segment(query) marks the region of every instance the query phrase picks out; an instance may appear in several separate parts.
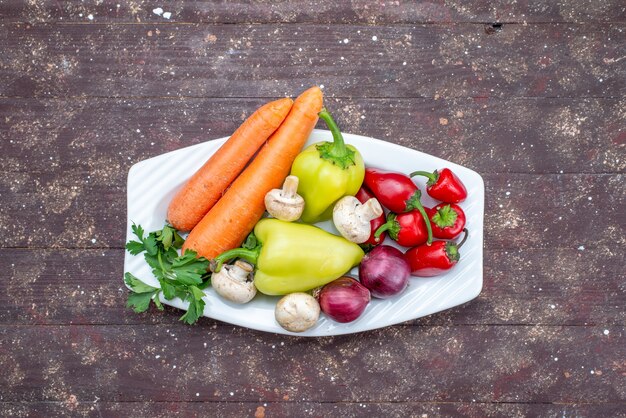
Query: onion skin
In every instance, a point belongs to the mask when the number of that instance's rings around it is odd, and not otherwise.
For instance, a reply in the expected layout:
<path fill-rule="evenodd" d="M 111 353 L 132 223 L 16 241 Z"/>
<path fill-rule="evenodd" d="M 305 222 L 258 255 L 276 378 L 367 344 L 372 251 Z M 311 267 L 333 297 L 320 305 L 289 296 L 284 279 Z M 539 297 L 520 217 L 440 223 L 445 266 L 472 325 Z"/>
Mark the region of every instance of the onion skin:
<path fill-rule="evenodd" d="M 388 245 L 377 246 L 363 258 L 359 267 L 359 279 L 362 284 L 370 290 L 372 296 L 382 299 L 390 298 L 403 292 L 407 287 L 411 273 L 411 268 L 403 253 L 396 248 Z"/>
<path fill-rule="evenodd" d="M 341 323 L 351 322 L 357 319 L 364 311 L 371 298 L 370 291 L 364 286 L 356 280 L 350 277 L 344 276 L 324 286 L 319 293 L 318 298 L 321 310 L 328 316 L 334 320 Z"/>

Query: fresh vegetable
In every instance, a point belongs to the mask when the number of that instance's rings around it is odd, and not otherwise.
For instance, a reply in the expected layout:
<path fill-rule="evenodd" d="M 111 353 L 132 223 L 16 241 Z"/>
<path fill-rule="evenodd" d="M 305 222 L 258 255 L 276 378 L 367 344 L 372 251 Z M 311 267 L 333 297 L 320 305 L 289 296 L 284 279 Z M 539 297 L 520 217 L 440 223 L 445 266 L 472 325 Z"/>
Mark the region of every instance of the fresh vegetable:
<path fill-rule="evenodd" d="M 299 181 L 298 177 L 290 175 L 285 180 L 281 189 L 273 189 L 266 194 L 265 199 L 265 206 L 268 213 L 275 218 L 286 221 L 295 221 L 300 217 L 304 208 L 304 200 L 301 196 L 297 194 L 297 190 Z"/>
<path fill-rule="evenodd" d="M 144 237 L 144 229 L 139 225 L 133 224 L 132 229 L 138 241 L 130 241 L 125 245 L 130 254 L 135 255 L 145 252 L 144 257 L 151 268 L 160 285 L 160 289 L 146 284 L 127 271 L 125 275 L 125 281 L 133 293 L 129 294 L 127 305 L 137 312 L 142 312 L 148 309 L 151 299 L 159 309 L 163 309 L 159 298 L 161 293 L 165 299 L 170 300 L 177 297 L 189 303 L 188 310 L 180 319 L 189 324 L 194 324 L 202 314 L 205 306 L 203 288 L 209 285 L 209 261 L 197 255 L 194 251 L 188 250 L 180 257 L 177 251 L 182 246 L 183 240 L 175 229 L 166 225 L 162 230 L 153 232 Z"/>
<path fill-rule="evenodd" d="M 405 290 L 408 284 L 410 275 L 410 267 L 402 252 L 394 247 L 386 245 L 375 247 L 372 251 L 365 255 L 359 266 L 359 280 L 371 293 L 375 297 L 385 299 L 399 294 Z"/>
<path fill-rule="evenodd" d="M 275 308 L 275 318 L 281 327 L 292 332 L 302 332 L 314 326 L 318 321 L 320 313 L 320 307 L 318 301 L 312 296 L 306 293 L 297 292 L 289 294 L 280 299 Z"/>
<path fill-rule="evenodd" d="M 378 238 L 374 236 L 374 234 L 380 226 L 386 222 L 385 215 L 383 212 L 381 215 L 374 219 L 370 220 L 370 235 L 367 241 L 366 241 L 360 245 L 367 251 L 383 242 L 386 236 L 386 232 L 381 233 Z M 364 203 L 370 199 L 376 197 L 365 186 L 361 186 L 361 187 L 355 196 L 361 203 Z"/>
<path fill-rule="evenodd" d="M 363 243 L 368 240 L 371 232 L 371 228 L 370 221 L 377 218 L 383 214 L 383 210 L 378 201 L 374 198 L 370 199 L 363 204 L 354 196 L 343 196 L 335 205 L 333 211 L 333 223 L 342 236 L 350 241 L 358 244 Z"/>
<path fill-rule="evenodd" d="M 448 203 L 458 203 L 464 201 L 467 196 L 467 191 L 461 180 L 448 168 L 445 168 L 440 170 L 436 170 L 432 173 L 423 171 L 416 171 L 410 174 L 410 177 L 418 176 L 424 176 L 428 178 L 427 187 L 427 193 L 433 198 Z"/>
<path fill-rule="evenodd" d="M 424 216 L 417 210 L 398 214 L 391 212 L 387 214 L 387 222 L 376 231 L 375 236 L 379 236 L 386 231 L 393 240 L 406 247 L 411 247 L 426 243 L 429 237 L 428 225 L 425 221 Z"/>
<path fill-rule="evenodd" d="M 310 223 L 331 219 L 333 204 L 342 197 L 348 195 L 353 195 L 357 192 L 363 181 L 364 173 L 364 164 L 361 155 L 353 146 L 345 144 L 342 134 L 329 113 L 325 109 L 318 114 L 326 123 L 333 134 L 333 142 L 319 142 L 308 147 L 298 155 L 293 164 L 290 174 L 298 176 L 300 183 L 297 191 L 305 199 L 305 207 L 301 218 L 303 222 Z"/>
<path fill-rule="evenodd" d="M 322 312 L 337 322 L 346 323 L 356 320 L 363 312 L 371 299 L 370 291 L 364 286 L 356 280 L 350 277 L 344 276 L 325 285 L 320 291 L 318 295 L 318 299 Z"/>
<path fill-rule="evenodd" d="M 462 232 L 465 226 L 466 220 L 465 214 L 461 207 L 455 204 L 442 203 L 432 208 L 425 208 L 431 222 L 433 234 L 434 238 L 445 239 L 454 239 Z"/>
<path fill-rule="evenodd" d="M 288 174 L 292 163 L 309 136 L 318 119 L 317 115 L 322 107 L 322 93 L 319 87 L 313 87 L 301 94 L 295 101 L 288 116 L 248 166 L 232 184 L 223 196 L 190 233 L 182 249 L 193 249 L 200 255 L 210 259 L 229 249 L 239 246 L 262 216 L 265 211 L 264 199 L 267 192 L 280 186 Z"/>
<path fill-rule="evenodd" d="M 211 280 L 211 285 L 219 295 L 228 300 L 235 303 L 244 304 L 253 299 L 257 292 L 251 277 L 253 266 L 246 262 L 238 259 L 233 265 L 226 265 L 218 272 L 212 275 Z"/>
<path fill-rule="evenodd" d="M 460 244 L 450 241 L 434 241 L 430 246 L 426 245 L 421 245 L 408 250 L 404 255 L 410 265 L 412 275 L 420 277 L 432 277 L 444 273 L 456 265 L 460 257 L 459 250 L 465 242 L 468 236 L 467 229 L 464 229 L 465 235 Z"/>
<path fill-rule="evenodd" d="M 247 163 L 270 136 L 281 124 L 291 109 L 293 102 L 290 98 L 284 98 L 266 104 L 255 111 L 186 183 L 174 197 L 169 206 L 167 217 L 169 222 L 177 229 L 181 231 L 189 231 L 196 226 L 216 202 L 220 199 L 227 188 L 241 172 Z"/>
<path fill-rule="evenodd" d="M 432 241 L 432 232 L 430 222 L 424 209 L 420 201 L 421 196 L 421 192 L 409 177 L 401 173 L 394 172 L 373 168 L 367 168 L 365 171 L 364 183 L 374 194 L 381 204 L 396 213 L 401 213 L 413 210 L 418 210 L 425 221 L 427 232 L 427 242 L 429 245 Z"/>
<path fill-rule="evenodd" d="M 230 250 L 219 255 L 212 262 L 214 271 L 219 271 L 223 263 L 235 258 L 240 258 L 256 265 L 254 283 L 259 292 L 269 295 L 281 295 L 309 290 L 323 285 L 341 276 L 360 262 L 364 254 L 359 246 L 344 239 L 311 225 L 281 221 L 276 219 L 267 218 L 259 221 L 254 229 L 254 234 L 250 235 L 243 247 Z"/>

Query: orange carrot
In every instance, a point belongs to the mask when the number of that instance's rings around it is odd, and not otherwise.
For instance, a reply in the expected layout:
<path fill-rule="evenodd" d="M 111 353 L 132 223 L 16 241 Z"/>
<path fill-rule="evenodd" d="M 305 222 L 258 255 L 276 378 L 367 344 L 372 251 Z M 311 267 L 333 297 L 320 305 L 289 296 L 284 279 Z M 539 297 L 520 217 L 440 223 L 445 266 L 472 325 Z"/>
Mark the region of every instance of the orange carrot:
<path fill-rule="evenodd" d="M 257 151 L 277 129 L 283 121 L 292 107 L 293 101 L 289 98 L 284 98 L 263 105 L 250 116 L 243 123 L 232 135 L 189 180 L 175 196 L 169 205 L 167 217 L 170 224 L 180 231 L 190 231 L 219 200 L 226 189 L 242 171 L 248 162 Z"/>
<path fill-rule="evenodd" d="M 301 94 L 296 100 L 287 118 L 262 148 L 249 165 L 233 183 L 223 196 L 190 233 L 183 247 L 183 253 L 187 248 L 194 250 L 201 256 L 211 259 L 225 251 L 239 246 L 262 216 L 265 210 L 264 197 L 272 189 L 279 188 L 290 171 L 291 166 L 313 129 L 318 119 L 318 114 L 321 110 L 323 98 L 321 90 L 317 87 L 313 87 Z"/>

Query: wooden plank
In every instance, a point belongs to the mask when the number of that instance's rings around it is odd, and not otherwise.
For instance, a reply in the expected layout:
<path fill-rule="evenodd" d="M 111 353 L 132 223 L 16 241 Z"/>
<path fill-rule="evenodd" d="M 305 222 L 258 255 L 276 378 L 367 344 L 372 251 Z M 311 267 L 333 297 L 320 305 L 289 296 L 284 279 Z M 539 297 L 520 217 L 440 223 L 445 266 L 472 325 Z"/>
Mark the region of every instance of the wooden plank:
<path fill-rule="evenodd" d="M 625 93 L 626 64 L 623 60 L 625 23 L 598 26 L 571 24 L 537 25 L 505 25 L 501 31 L 488 35 L 481 24 L 396 26 L 390 27 L 340 25 L 216 25 L 172 24 L 157 26 L 153 24 L 121 25 L 9 24 L 0 26 L 0 35 L 5 41 L 0 48 L 4 64 L 0 72 L 0 95 L 24 97 L 65 97 L 69 96 L 130 97 L 272 97 L 295 93 L 312 84 L 324 84 L 329 96 L 346 97 L 606 97 L 619 97 Z"/>
<path fill-rule="evenodd" d="M 365 416 L 373 416 L 393 418 L 443 416 L 524 418 L 529 416 L 602 417 L 624 418 L 624 404 L 568 404 L 564 405 L 509 403 L 483 403 L 469 402 L 465 403 L 425 402 L 395 403 L 391 402 L 319 403 L 299 401 L 295 402 L 139 402 L 106 402 L 91 400 L 74 400 L 70 394 L 64 402 L 32 402 L 24 403 L 12 402 L 0 403 L 0 414 L 15 417 L 50 416 L 64 416 L 70 414 L 81 416 L 107 418 L 129 417 L 142 418 L 166 418 L 175 415 L 190 417 L 206 417 L 209 410 L 212 417 L 293 417 L 300 416 L 358 418 Z"/>
<path fill-rule="evenodd" d="M 624 254 L 613 247 L 580 250 L 551 248 L 532 250 L 511 251 L 487 248 L 484 262 L 484 288 L 478 298 L 465 305 L 424 318 L 409 322 L 413 325 L 535 324 L 544 325 L 579 325 L 626 326 L 626 292 L 624 288 Z M 162 312 L 155 309 L 146 314 L 136 314 L 126 307 L 127 292 L 123 282 L 123 250 L 49 250 L 3 249 L 0 253 L 0 324 L 164 324 L 175 325 L 182 312 L 171 307 Z M 216 321 L 202 319 L 203 326 L 216 325 Z M 206 309 L 211 312 L 210 303 Z"/>
<path fill-rule="evenodd" d="M 484 0 L 460 3 L 441 1 L 418 2 L 403 0 L 393 2 L 343 1 L 330 1 L 312 2 L 300 0 L 275 2 L 238 0 L 225 2 L 170 1 L 162 3 L 142 1 L 128 3 L 109 0 L 84 2 L 77 0 L 58 2 L 47 0 L 26 3 L 18 0 L 7 0 L 0 4 L 0 16 L 9 21 L 47 22 L 110 23 L 148 22 L 153 23 L 169 22 L 252 23 L 284 22 L 297 23 L 358 23 L 377 24 L 447 22 L 607 22 L 624 21 L 626 13 L 622 2 L 615 0 L 596 2 L 580 2 L 573 0 L 550 2 L 536 0 L 513 2 L 500 0 L 490 1 Z M 169 19 L 153 12 L 160 5 L 164 12 L 172 13 Z"/>
<path fill-rule="evenodd" d="M 624 403 L 626 399 L 624 381 L 626 350 L 625 327 L 561 327 L 507 326 L 447 327 L 399 327 L 346 336 L 313 339 L 293 338 L 228 327 L 212 329 L 179 325 L 147 326 L 68 326 L 0 327 L 0 335 L 4 343 L 0 351 L 0 361 L 6 369 L 0 376 L 3 402 L 67 401 L 72 395 L 80 402 L 97 400 L 107 402 L 142 401 L 185 401 L 272 402 L 284 400 L 318 402 L 453 402 L 588 403 Z"/>
<path fill-rule="evenodd" d="M 419 150 L 466 166 L 482 173 L 620 173 L 626 170 L 623 152 L 626 141 L 626 124 L 623 117 L 626 99 L 437 99 L 327 99 L 326 104 L 344 131 L 373 137 Z M 57 170 L 96 185 L 123 185 L 128 168 L 135 162 L 204 141 L 229 135 L 266 99 L 93 99 L 52 100 L 26 99 L 0 99 L 0 134 L 3 157 L 0 161 L 0 172 L 47 172 Z"/>
<path fill-rule="evenodd" d="M 488 250 L 503 249 L 512 251 L 541 248 L 559 247 L 574 250 L 581 246 L 585 248 L 614 248 L 616 243 L 623 243 L 626 224 L 623 208 L 626 192 L 623 186 L 624 174 L 590 175 L 573 175 L 489 174 L 484 176 L 486 187 L 485 246 Z M 126 237 L 126 193 L 124 184 L 104 184 L 106 179 L 91 180 L 88 173 L 75 171 L 68 167 L 68 171 L 33 173 L 10 173 L 0 179 L 0 195 L 4 203 L 0 208 L 0 232 L 3 237 L 0 247 L 61 248 L 122 248 Z M 122 180 L 127 169 L 105 168 L 117 172 L 113 175 Z"/>
<path fill-rule="evenodd" d="M 470 99 L 448 100 L 330 100 L 328 105 L 345 131 L 373 136 L 439 156 L 470 167 L 485 175 L 487 190 L 487 243 L 510 249 L 557 245 L 570 247 L 604 245 L 609 247 L 623 236 L 624 218 L 619 209 L 626 198 L 622 187 L 623 175 L 568 175 L 559 172 L 621 173 L 626 167 L 626 161 L 621 157 L 624 144 L 624 126 L 620 118 L 624 105 L 620 100 L 590 100 L 536 99 L 474 101 Z M 0 132 L 3 154 L 0 170 L 5 173 L 0 182 L 0 195 L 5 203 L 0 208 L 0 228 L 5 238 L 0 246 L 63 247 L 121 247 L 124 240 L 126 177 L 128 169 L 134 162 L 211 138 L 228 135 L 263 100 L 251 99 L 135 100 L 25 100 L 5 99 L 0 102 Z M 514 172 L 557 173 L 550 176 L 523 175 Z M 538 197 L 547 194 L 553 197 L 545 201 Z M 593 218 L 595 223 L 579 221 Z M 598 216 L 600 206 L 604 216 Z"/>

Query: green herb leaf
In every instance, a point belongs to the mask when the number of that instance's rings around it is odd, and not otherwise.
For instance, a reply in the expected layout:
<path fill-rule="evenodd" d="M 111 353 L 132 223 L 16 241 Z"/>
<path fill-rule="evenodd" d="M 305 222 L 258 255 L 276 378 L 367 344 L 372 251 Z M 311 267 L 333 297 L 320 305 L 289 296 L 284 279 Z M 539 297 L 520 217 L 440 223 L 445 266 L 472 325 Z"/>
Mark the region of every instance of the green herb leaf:
<path fill-rule="evenodd" d="M 155 305 L 162 310 L 163 308 L 158 296 L 161 290 L 152 286 L 148 285 L 127 271 L 125 274 L 125 283 L 131 288 L 132 292 L 128 296 L 127 307 L 132 307 L 134 311 L 138 313 L 146 311 L 150 305 L 150 300 L 154 300 Z"/>
<path fill-rule="evenodd" d="M 187 250 L 184 255 L 174 260 L 171 267 L 173 273 L 179 282 L 189 285 L 193 285 L 202 283 L 203 276 L 205 276 L 209 267 L 209 260 L 196 258 L 196 252 Z"/>
<path fill-rule="evenodd" d="M 144 239 L 143 234 L 144 236 L 144 231 L 142 227 L 133 223 L 133 224 L 131 227 L 131 228 L 133 232 L 142 243 Z"/>
<path fill-rule="evenodd" d="M 211 284 L 211 275 L 212 274 L 208 273 L 206 278 L 203 277 L 203 282 L 196 286 L 200 289 L 203 290 L 210 286 Z"/>
<path fill-rule="evenodd" d="M 195 286 L 190 286 L 189 288 L 194 298 L 198 299 L 202 299 L 205 295 L 204 292 L 197 287 Z"/>
<path fill-rule="evenodd" d="M 130 293 L 128 296 L 127 307 L 130 307 L 137 313 L 145 312 L 148 308 L 154 294 L 153 292 L 147 292 L 143 293 Z"/>
<path fill-rule="evenodd" d="M 210 285 L 209 261 L 202 257 L 198 257 L 196 252 L 187 250 L 183 256 L 178 255 L 177 249 L 182 247 L 184 240 L 173 227 L 166 225 L 159 231 L 150 232 L 146 238 L 142 227 L 134 224 L 132 228 L 139 241 L 131 241 L 125 246 L 133 256 L 145 251 L 144 258 L 159 282 L 160 288 L 147 285 L 130 273 L 126 273 L 125 281 L 134 293 L 129 294 L 128 305 L 138 312 L 147 311 L 151 299 L 158 309 L 162 310 L 163 306 L 159 298 L 161 291 L 166 301 L 177 297 L 189 303 L 189 309 L 180 319 L 189 324 L 195 323 L 202 314 L 205 306 L 203 289 Z"/>
<path fill-rule="evenodd" d="M 132 255 L 136 255 L 146 250 L 144 243 L 144 236 L 143 238 L 144 231 L 142 227 L 133 223 L 131 227 L 134 234 L 140 241 L 130 241 L 126 244 L 126 248 Z"/>
<path fill-rule="evenodd" d="M 254 232 L 251 232 L 246 239 L 246 240 L 242 246 L 243 248 L 248 249 L 254 249 L 257 245 L 257 240 L 255 235 Z"/>
<path fill-rule="evenodd" d="M 124 278 L 126 284 L 130 287 L 132 291 L 136 293 L 140 293 L 153 292 L 159 289 L 149 285 L 148 285 L 129 272 L 126 272 Z"/>
<path fill-rule="evenodd" d="M 144 251 L 145 251 L 145 247 L 143 243 L 144 242 L 133 241 L 129 241 L 126 245 L 125 247 L 128 252 L 133 255 L 137 255 Z"/>
<path fill-rule="evenodd" d="M 165 226 L 161 232 L 161 233 L 157 239 L 161 242 L 165 250 L 169 249 L 172 243 L 173 239 L 173 231 L 171 227 Z"/>
<path fill-rule="evenodd" d="M 191 292 L 190 294 L 189 307 L 187 311 L 180 319 L 181 320 L 188 324 L 194 324 L 202 314 L 204 309 L 205 303 L 202 299 L 202 297 L 204 294 L 201 290 L 194 286 L 190 286 L 189 288 Z"/>
<path fill-rule="evenodd" d="M 174 228 L 173 231 L 173 240 L 172 247 L 176 249 L 180 249 L 184 243 L 184 240 L 180 235 Z"/>
<path fill-rule="evenodd" d="M 158 252 L 158 248 L 157 244 L 156 235 L 155 233 L 150 233 L 146 239 L 143 240 L 144 244 L 147 254 L 152 255 L 156 255 Z"/>
<path fill-rule="evenodd" d="M 159 298 L 160 291 L 157 291 L 152 299 L 157 308 L 162 311 L 164 310 L 164 308 Z"/>
<path fill-rule="evenodd" d="M 168 280 L 166 279 L 160 278 L 159 281 L 165 299 L 170 300 L 176 297 L 176 289 L 174 285 L 170 284 Z"/>

